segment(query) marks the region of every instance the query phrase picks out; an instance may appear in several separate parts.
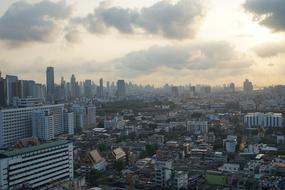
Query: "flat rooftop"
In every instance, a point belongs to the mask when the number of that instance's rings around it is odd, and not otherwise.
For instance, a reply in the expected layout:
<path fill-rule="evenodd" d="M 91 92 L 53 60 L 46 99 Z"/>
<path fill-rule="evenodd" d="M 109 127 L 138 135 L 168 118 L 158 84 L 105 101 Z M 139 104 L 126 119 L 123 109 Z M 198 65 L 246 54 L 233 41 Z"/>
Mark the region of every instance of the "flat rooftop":
<path fill-rule="evenodd" d="M 2 151 L 0 151 L 0 159 L 3 158 L 11 157 L 23 154 L 40 150 L 48 148 L 55 146 L 61 145 L 69 143 L 69 141 L 65 140 L 55 140 L 57 141 L 53 141 L 37 145 L 33 146 L 26 147 L 18 149 L 16 148 L 12 150 Z"/>

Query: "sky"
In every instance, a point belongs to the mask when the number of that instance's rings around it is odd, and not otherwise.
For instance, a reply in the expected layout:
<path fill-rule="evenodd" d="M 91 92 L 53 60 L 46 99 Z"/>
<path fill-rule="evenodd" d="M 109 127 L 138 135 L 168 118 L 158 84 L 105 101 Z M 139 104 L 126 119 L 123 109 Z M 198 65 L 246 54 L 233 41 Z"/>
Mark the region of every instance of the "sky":
<path fill-rule="evenodd" d="M 234 82 L 239 87 L 247 77 L 258 87 L 285 83 L 285 0 L 142 0 L 0 0 L 0 69 L 3 74 L 16 74 L 22 79 L 31 79 L 44 83 L 46 66 L 55 66 L 55 81 L 59 82 L 61 75 L 69 82 L 71 74 L 75 74 L 77 80 L 91 79 L 98 82 L 101 77 L 106 81 L 114 81 L 121 79 L 141 84 L 152 84 L 156 86 L 160 86 L 166 83 L 175 85 L 188 84 L 201 84 L 220 85 Z"/>

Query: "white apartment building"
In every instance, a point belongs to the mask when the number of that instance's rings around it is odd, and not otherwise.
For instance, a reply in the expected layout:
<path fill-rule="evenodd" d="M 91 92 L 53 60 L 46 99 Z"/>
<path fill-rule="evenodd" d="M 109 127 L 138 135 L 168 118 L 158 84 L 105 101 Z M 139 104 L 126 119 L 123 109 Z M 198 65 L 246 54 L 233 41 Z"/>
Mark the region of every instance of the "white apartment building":
<path fill-rule="evenodd" d="M 64 112 L 64 132 L 68 134 L 69 135 L 74 135 L 74 113 L 72 112 Z"/>
<path fill-rule="evenodd" d="M 224 144 L 225 148 L 228 153 L 235 153 L 237 144 L 237 136 L 232 135 L 228 135 L 227 137 L 228 138 L 224 140 Z"/>
<path fill-rule="evenodd" d="M 206 121 L 187 121 L 187 131 L 192 133 L 196 135 L 203 135 L 208 133 L 208 122 Z"/>
<path fill-rule="evenodd" d="M 163 188 L 168 186 L 169 181 L 171 178 L 173 167 L 173 162 L 174 161 L 170 160 L 157 159 L 155 162 L 155 181 L 156 185 Z"/>
<path fill-rule="evenodd" d="M 234 173 L 239 171 L 240 170 L 240 166 L 239 164 L 229 163 L 225 163 L 224 165 L 219 168 L 219 170 L 225 172 L 229 172 Z"/>
<path fill-rule="evenodd" d="M 50 105 L 34 107 L 21 108 L 0 110 L 0 147 L 6 147 L 15 143 L 20 139 L 26 138 L 32 136 L 32 112 L 37 111 L 50 111 L 54 118 L 54 134 L 57 135 L 64 133 L 63 126 L 63 116 L 64 104 L 59 104 L 57 105 Z"/>
<path fill-rule="evenodd" d="M 282 127 L 283 118 L 281 113 L 273 113 L 271 112 L 267 113 L 263 113 L 257 112 L 255 113 L 249 113 L 244 116 L 244 122 L 246 126 L 251 128 L 260 126 L 261 127 Z"/>
<path fill-rule="evenodd" d="M 45 111 L 41 110 L 37 110 L 33 112 L 32 113 L 32 136 L 35 137 L 39 138 L 40 140 L 47 141 L 54 139 L 55 135 L 54 134 L 54 116 L 47 110 Z"/>
<path fill-rule="evenodd" d="M 84 107 L 83 107 L 79 105 L 73 105 L 72 108 L 72 110 L 74 114 L 74 128 L 77 129 L 82 129 L 84 124 Z"/>
<path fill-rule="evenodd" d="M 84 121 L 85 125 L 92 125 L 96 124 L 96 107 L 94 106 L 86 106 L 85 109 L 85 117 Z"/>
<path fill-rule="evenodd" d="M 31 189 L 44 189 L 53 185 L 56 181 L 73 180 L 73 145 L 69 142 L 64 140 L 60 140 L 20 149 L 16 149 L 8 151 L 0 152 L 0 189 L 4 190 L 22 188 L 25 186 Z"/>
<path fill-rule="evenodd" d="M 183 188 L 184 189 L 188 189 L 188 172 L 186 171 L 175 171 L 174 174 L 174 179 L 173 184 L 175 189 L 179 190 Z"/>

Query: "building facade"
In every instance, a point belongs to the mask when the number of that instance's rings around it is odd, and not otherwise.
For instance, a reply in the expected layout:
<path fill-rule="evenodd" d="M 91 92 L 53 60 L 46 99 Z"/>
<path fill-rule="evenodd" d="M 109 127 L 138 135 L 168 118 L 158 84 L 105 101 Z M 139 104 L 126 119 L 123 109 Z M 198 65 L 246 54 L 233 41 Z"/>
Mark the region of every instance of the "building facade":
<path fill-rule="evenodd" d="M 64 129 L 63 122 L 64 117 L 63 116 L 64 104 L 59 104 L 57 105 L 51 105 L 25 108 L 9 109 L 0 110 L 0 147 L 6 147 L 15 143 L 20 139 L 26 138 L 32 136 L 32 112 L 37 111 L 44 111 L 48 110 L 53 115 L 54 119 L 54 134 L 57 135 L 64 133 Z"/>
<path fill-rule="evenodd" d="M 0 189 L 4 190 L 21 188 L 34 189 L 45 189 L 50 186 L 57 181 L 62 181 L 66 180 L 68 181 L 73 179 L 73 147 L 72 143 L 62 140 L 56 141 L 25 148 L 12 150 L 10 151 L 0 152 Z"/>
<path fill-rule="evenodd" d="M 263 114 L 265 113 L 255 112 L 257 113 L 249 113 L 244 116 L 244 124 L 248 127 L 252 128 L 253 127 L 282 127 L 283 121 L 283 117 L 281 113 L 273 113 L 271 112 L 267 113 Z"/>
<path fill-rule="evenodd" d="M 52 67 L 47 67 L 46 74 L 46 78 L 47 94 L 47 100 L 49 101 L 53 101 L 54 95 L 54 68 Z"/>
<path fill-rule="evenodd" d="M 172 160 L 162 159 L 157 159 L 155 162 L 155 181 L 156 185 L 162 188 L 163 188 L 167 187 L 170 179 L 171 179 L 173 167 L 173 162 Z"/>
<path fill-rule="evenodd" d="M 33 112 L 32 113 L 32 136 L 35 137 L 39 138 L 40 140 L 47 141 L 54 139 L 55 135 L 54 134 L 54 116 L 47 110 L 45 111 L 41 110 L 37 110 Z"/>

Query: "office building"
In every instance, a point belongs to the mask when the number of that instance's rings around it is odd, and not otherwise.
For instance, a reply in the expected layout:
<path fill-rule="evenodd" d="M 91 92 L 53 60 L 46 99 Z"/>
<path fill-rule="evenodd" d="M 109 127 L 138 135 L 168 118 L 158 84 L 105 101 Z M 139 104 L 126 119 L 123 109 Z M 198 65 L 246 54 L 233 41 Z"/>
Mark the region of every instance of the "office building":
<path fill-rule="evenodd" d="M 74 114 L 74 129 L 82 129 L 84 125 L 84 107 L 79 105 L 73 105 L 71 109 Z"/>
<path fill-rule="evenodd" d="M 103 84 L 103 78 L 101 78 L 99 82 L 100 84 L 99 85 L 98 92 L 98 96 L 99 98 L 103 98 L 104 96 L 104 92 L 103 87 L 104 89 Z"/>
<path fill-rule="evenodd" d="M 32 136 L 32 112 L 37 111 L 50 111 L 54 118 L 54 134 L 57 135 L 64 133 L 63 124 L 63 116 L 64 104 L 60 104 L 56 105 L 52 105 L 33 107 L 24 108 L 8 109 L 0 110 L 0 147 L 6 147 L 12 145 L 20 139 L 26 138 Z"/>
<path fill-rule="evenodd" d="M 87 105 L 89 106 L 85 106 L 84 121 L 84 125 L 88 126 L 91 125 L 96 125 L 96 107 L 91 105 Z"/>
<path fill-rule="evenodd" d="M 246 79 L 243 84 L 243 88 L 244 92 L 252 92 L 253 90 L 253 86 L 252 82 L 247 79 Z"/>
<path fill-rule="evenodd" d="M 20 149 L 16 149 L 8 151 L 0 152 L 0 190 L 17 189 L 46 189 L 53 186 L 56 182 L 61 181 L 71 181 L 73 178 L 73 147 L 72 143 L 62 140 L 56 141 L 24 148 Z"/>
<path fill-rule="evenodd" d="M 179 93 L 178 87 L 177 86 L 173 86 L 172 88 L 171 86 L 171 95 L 174 97 L 178 97 Z"/>
<path fill-rule="evenodd" d="M 79 97 L 80 92 L 78 82 L 77 82 L 74 74 L 72 74 L 70 84 L 70 94 L 71 100 L 73 100 Z"/>
<path fill-rule="evenodd" d="M 7 100 L 6 104 L 9 106 L 13 104 L 13 96 L 14 98 L 13 91 L 13 83 L 17 82 L 18 81 L 18 77 L 17 76 L 7 75 L 6 76 L 6 94 L 7 92 L 6 97 L 6 102 Z"/>
<path fill-rule="evenodd" d="M 0 108 L 3 107 L 5 107 L 7 102 L 7 97 L 6 99 L 7 94 L 6 89 L 6 80 L 0 76 Z M 0 74 L 1 76 L 1 71 Z"/>
<path fill-rule="evenodd" d="M 118 97 L 122 97 L 126 96 L 126 88 L 125 81 L 123 80 L 118 80 L 117 83 L 117 95 Z"/>
<path fill-rule="evenodd" d="M 85 97 L 90 98 L 92 98 L 92 81 L 90 80 L 85 80 L 84 85 L 84 93 Z"/>
<path fill-rule="evenodd" d="M 74 113 L 72 112 L 66 111 L 65 109 L 64 114 L 64 133 L 68 134 L 69 135 L 74 135 L 74 121 L 75 121 L 74 117 Z"/>
<path fill-rule="evenodd" d="M 32 136 L 37 138 L 43 141 L 48 141 L 54 139 L 55 135 L 54 134 L 54 117 L 50 112 L 49 110 L 36 110 L 32 112 Z"/>
<path fill-rule="evenodd" d="M 38 98 L 30 98 L 32 97 L 26 98 L 18 98 L 14 97 L 13 106 L 18 108 L 33 107 L 38 106 L 42 106 L 43 104 L 42 99 Z"/>
<path fill-rule="evenodd" d="M 46 79 L 47 95 L 47 99 L 50 103 L 51 102 L 54 100 L 54 68 L 52 67 L 47 67 L 46 74 Z"/>
<path fill-rule="evenodd" d="M 111 82 L 107 81 L 106 86 L 106 96 L 109 97 L 110 95 L 110 83 Z"/>
<path fill-rule="evenodd" d="M 258 112 L 254 113 L 249 113 L 244 116 L 244 122 L 246 126 L 251 128 L 254 127 L 282 127 L 283 118 L 281 113 L 274 113 L 270 112 L 265 114 L 263 113 Z"/>

